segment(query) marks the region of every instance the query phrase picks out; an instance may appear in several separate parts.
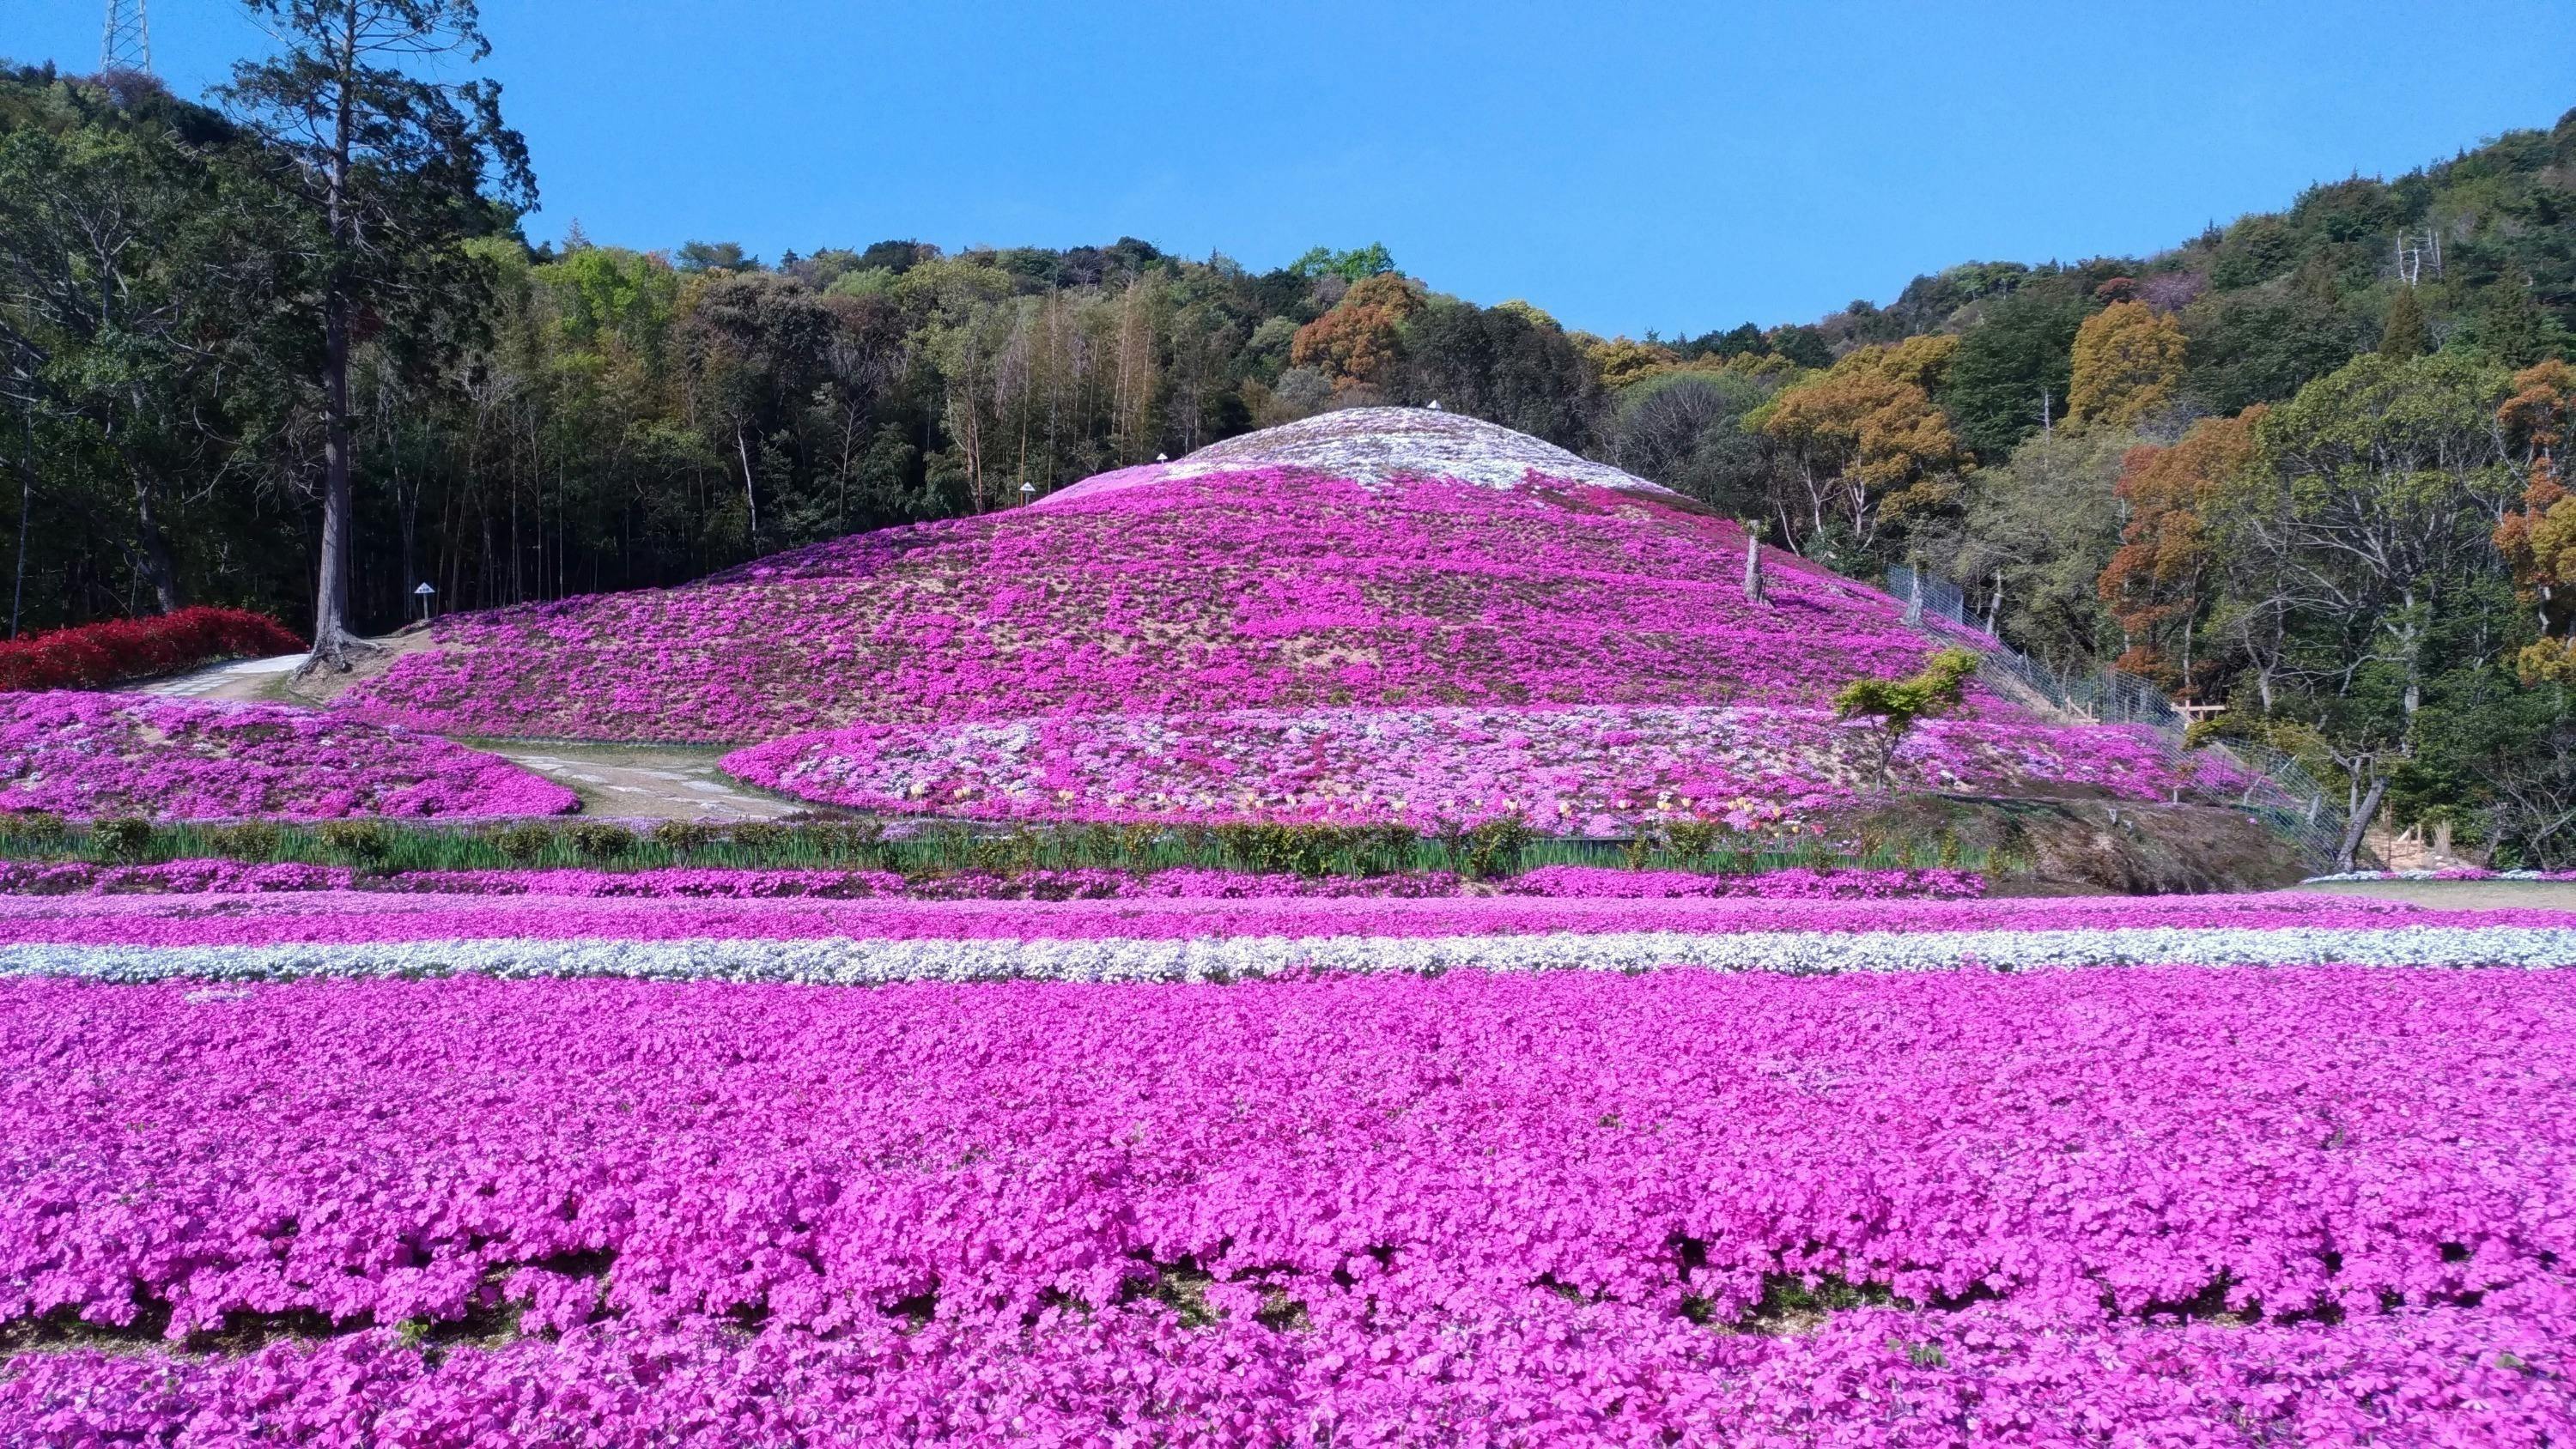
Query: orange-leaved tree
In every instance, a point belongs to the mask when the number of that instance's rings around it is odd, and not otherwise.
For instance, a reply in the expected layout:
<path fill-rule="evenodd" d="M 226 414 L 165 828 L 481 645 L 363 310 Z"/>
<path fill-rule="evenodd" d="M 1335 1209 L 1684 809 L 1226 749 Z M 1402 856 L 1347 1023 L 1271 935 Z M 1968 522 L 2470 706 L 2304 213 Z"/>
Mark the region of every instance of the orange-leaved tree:
<path fill-rule="evenodd" d="M 1868 548 L 1886 525 L 1953 503 L 1961 490 L 1959 475 L 1973 465 L 1944 412 L 1932 402 L 1959 342 L 1954 336 L 1924 336 L 1895 345 L 1863 348 L 1845 356 L 1824 372 L 1785 389 L 1747 419 L 1784 453 L 1792 475 L 1802 487 L 1806 526 L 1812 535 L 1839 523 L 1859 547 Z"/>
<path fill-rule="evenodd" d="M 2116 489 L 2128 515 L 2121 542 L 2097 582 L 2101 598 L 2122 630 L 2126 648 L 2114 667 L 2184 689 L 2193 683 L 2196 631 L 2215 559 L 2204 526 L 2205 507 L 2215 489 L 2254 457 L 2254 425 L 2266 410 L 2258 404 L 2235 417 L 2203 419 L 2171 446 L 2140 445 L 2126 453 Z"/>
<path fill-rule="evenodd" d="M 2558 457 L 2576 424 L 2576 367 L 2552 358 L 2515 375 L 2515 392 L 2499 409 L 2498 420 L 2522 451 L 2528 480 L 2521 511 L 2506 514 L 2495 531 L 2495 543 L 2509 564 L 2519 595 L 2536 610 L 2543 638 L 2521 651 L 2517 661 L 2523 680 L 2576 683 L 2576 498 L 2562 482 Z"/>
<path fill-rule="evenodd" d="M 2073 341 L 2067 415 L 2073 422 L 2097 422 L 2116 427 L 2132 426 L 2172 400 L 2182 383 L 2186 339 L 2176 320 L 2137 301 L 2116 301 L 2080 324 Z"/>
<path fill-rule="evenodd" d="M 1298 329 L 1291 342 L 1291 363 L 1321 370 L 1337 385 L 1373 386 L 1388 380 L 1401 353 L 1397 327 L 1426 304 L 1419 287 L 1398 274 L 1389 272 L 1366 277 L 1351 286 L 1334 310 Z"/>

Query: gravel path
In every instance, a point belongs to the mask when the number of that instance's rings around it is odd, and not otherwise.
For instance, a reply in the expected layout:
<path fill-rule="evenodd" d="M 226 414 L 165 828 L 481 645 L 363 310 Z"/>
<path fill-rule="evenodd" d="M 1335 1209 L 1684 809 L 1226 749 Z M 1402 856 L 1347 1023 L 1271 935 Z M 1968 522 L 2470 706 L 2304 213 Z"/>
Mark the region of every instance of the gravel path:
<path fill-rule="evenodd" d="M 2321 883 L 2297 887 L 2300 891 L 2381 897 L 2434 908 L 2467 910 L 2518 909 L 2576 910 L 2576 883 L 2521 881 L 2390 881 Z"/>
<path fill-rule="evenodd" d="M 307 658 L 304 654 L 291 654 L 265 658 L 229 661 L 186 673 L 148 681 L 134 687 L 137 692 L 165 696 L 220 699 L 263 699 L 273 697 L 272 687 Z"/>
<path fill-rule="evenodd" d="M 496 754 L 571 789 L 582 797 L 584 814 L 597 817 L 640 819 L 694 819 L 718 822 L 777 818 L 810 807 L 746 790 L 719 771 L 722 748 L 693 749 L 665 746 L 633 746 L 552 741 L 469 740 L 459 742 Z"/>

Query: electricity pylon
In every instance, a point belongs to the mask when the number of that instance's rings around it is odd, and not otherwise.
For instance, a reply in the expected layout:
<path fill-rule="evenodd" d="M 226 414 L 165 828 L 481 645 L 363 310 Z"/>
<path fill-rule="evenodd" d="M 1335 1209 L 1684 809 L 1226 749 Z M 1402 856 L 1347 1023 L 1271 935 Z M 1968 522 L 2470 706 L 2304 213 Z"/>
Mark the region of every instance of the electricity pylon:
<path fill-rule="evenodd" d="M 101 58 L 101 71 L 151 72 L 151 62 L 146 0 L 106 0 L 105 19 Z"/>

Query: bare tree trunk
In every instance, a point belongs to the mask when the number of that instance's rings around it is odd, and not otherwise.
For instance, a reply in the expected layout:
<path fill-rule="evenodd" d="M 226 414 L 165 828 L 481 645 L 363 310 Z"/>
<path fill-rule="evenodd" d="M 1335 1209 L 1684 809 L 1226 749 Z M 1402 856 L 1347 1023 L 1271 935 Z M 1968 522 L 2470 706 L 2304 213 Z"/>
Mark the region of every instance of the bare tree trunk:
<path fill-rule="evenodd" d="M 737 446 L 745 481 L 748 529 L 752 551 L 756 555 L 760 548 L 760 535 L 753 467 L 749 456 L 743 426 L 737 424 Z"/>
<path fill-rule="evenodd" d="M 1746 554 L 1742 593 L 1747 603 L 1757 605 L 1764 602 L 1764 585 L 1761 567 L 1758 525 L 1748 520 L 1744 529 L 1746 537 Z"/>
<path fill-rule="evenodd" d="M 322 528 L 313 651 L 304 668 L 307 672 L 325 666 L 346 672 L 354 639 L 348 627 L 350 584 L 350 514 L 352 510 L 352 443 L 347 415 L 349 339 L 345 300 L 336 293 L 325 301 L 325 463 Z"/>
<path fill-rule="evenodd" d="M 158 609 L 165 615 L 186 607 L 185 595 L 179 580 L 174 555 L 157 515 L 157 488 L 137 478 L 135 486 L 138 527 L 138 561 L 144 580 L 153 590 Z"/>
<path fill-rule="evenodd" d="M 337 115 L 329 178 L 328 219 L 330 270 L 325 284 L 323 401 L 325 418 L 323 517 L 312 653 L 298 672 L 308 674 L 323 667 L 348 671 L 350 653 L 358 642 L 349 630 L 352 487 L 352 442 L 349 418 L 350 304 L 342 249 L 347 243 L 347 190 L 355 144 L 355 81 L 358 9 L 357 0 L 344 0 L 342 44 L 337 54 Z"/>
<path fill-rule="evenodd" d="M 2337 852 L 2335 867 L 2336 873 L 2348 873 L 2355 869 L 2360 845 L 2372 818 L 2376 815 L 2388 787 L 2387 776 L 2375 774 L 2348 822 Z"/>
<path fill-rule="evenodd" d="M 32 408 L 22 411 L 22 433 L 24 449 L 21 459 L 21 491 L 17 550 L 14 568 L 13 593 L 8 635 L 13 640 L 19 635 L 22 610 L 29 527 L 32 505 L 32 489 L 35 471 Z"/>

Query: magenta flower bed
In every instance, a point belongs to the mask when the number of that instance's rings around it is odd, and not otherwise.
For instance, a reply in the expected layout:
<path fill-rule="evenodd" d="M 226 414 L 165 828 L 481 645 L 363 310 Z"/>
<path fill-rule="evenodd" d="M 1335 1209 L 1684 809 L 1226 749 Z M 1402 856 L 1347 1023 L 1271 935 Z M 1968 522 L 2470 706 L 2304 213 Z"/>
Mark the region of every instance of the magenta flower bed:
<path fill-rule="evenodd" d="M 902 987 L 879 990 L 454 981 L 205 989 L 0 986 L 0 1325 L 71 1312 L 154 1339 L 260 1315 L 315 1314 L 356 1332 L 242 1358 L 30 1352 L 0 1368 L 0 1423 L 18 1435 L 252 1432 L 298 1442 L 464 1444 L 501 1431 L 569 1443 L 1078 1439 L 1207 1443 L 1996 1442 L 2551 1444 L 2575 1421 L 2576 975 L 2313 968 L 1786 980 L 1708 975 L 1350 978 L 1248 987 Z M 1790 1284 L 1829 1276 L 1905 1300 L 1803 1327 L 1764 1316 Z M 425 1357 L 384 1330 L 406 1319 L 524 1336 Z"/>
<path fill-rule="evenodd" d="M 888 871 L 676 868 L 615 872 L 580 869 L 420 871 L 373 877 L 347 868 L 296 863 L 250 864 L 222 859 L 192 859 L 147 865 L 109 866 L 85 862 L 0 861 L 0 895 L 224 894 L 353 889 L 474 895 L 738 899 L 785 898 L 964 900 L 1383 898 L 1450 897 L 1471 886 L 1446 872 L 1360 877 L 1310 877 L 1179 868 L 1141 875 L 1101 869 L 1043 870 L 1001 874 L 980 872 L 910 878 Z M 1984 894 L 1982 876 L 1958 870 L 1791 869 L 1741 876 L 1558 865 L 1540 868 L 1481 889 L 1489 893 L 1565 898 L 1710 898 L 1815 899 L 1964 898 Z"/>
<path fill-rule="evenodd" d="M 1851 1445 L 1851 1449 L 1971 1449 L 1991 1445 L 2373 1446 L 2377 1449 L 2550 1449 L 2565 1442 L 2572 1413 L 2565 1384 L 2576 1315 L 2551 1308 L 2411 1311 L 2342 1326 L 2107 1326 L 2016 1333 L 1981 1308 L 1931 1317 L 1861 1309 L 1794 1337 L 1722 1334 L 1621 1307 L 1554 1302 L 1471 1323 L 1406 1321 L 1334 1334 L 1283 1334 L 1234 1320 L 1184 1332 L 1156 1305 L 1052 1316 L 1028 1334 L 957 1325 L 860 1325 L 833 1337 L 701 1327 L 648 1334 L 605 1325 L 503 1347 L 409 1346 L 387 1329 L 211 1359 L 89 1352 L 28 1355 L 0 1384 L 0 1419 L 42 1442 L 90 1446 L 289 1444 L 325 1449 L 482 1449 L 500 1442 L 572 1449 L 774 1449 L 815 1444 L 1111 1444 L 1147 1425 L 1154 1443 L 1208 1449 L 1299 1449 L 1318 1444 L 1666 1449 L 1671 1444 Z"/>
<path fill-rule="evenodd" d="M 2532 909 L 2441 910 L 2376 899 L 2320 894 L 1947 900 L 1570 899 L 1517 896 L 1438 898 L 1195 898 L 1056 901 L 745 899 L 502 896 L 366 891 L 305 891 L 237 896 L 140 895 L 78 896 L 0 895 L 0 942 L 164 946 L 497 939 L 666 941 L 696 939 L 789 940 L 1184 940 L 1246 937 L 1406 939 L 1572 932 L 1907 934 L 1965 932 L 2087 932 L 2138 928 L 2204 930 L 2521 928 L 2576 931 L 2576 913 Z"/>
<path fill-rule="evenodd" d="M 1199 715 L 1094 715 L 938 726 L 860 725 L 758 745 L 726 757 L 726 770 L 772 790 L 848 807 L 1002 819 L 1400 823 L 1416 826 L 1515 818 L 1556 834 L 1607 835 L 1662 821 L 1711 820 L 1743 832 L 1794 828 L 1879 788 L 1864 726 L 1843 725 L 1824 709 L 1585 706 L 1549 709 L 1261 710 Z M 1987 718 L 1931 722 L 1907 741 L 1898 758 L 1897 789 L 1998 791 L 2040 782 L 2089 786 L 2131 798 L 2164 798 L 2183 783 L 2143 730 L 2038 725 L 1992 709 Z"/>
<path fill-rule="evenodd" d="M 1736 526 L 1643 496 L 1594 487 L 1504 490 L 1424 479 L 1377 489 L 1308 472 L 1262 468 L 1061 499 L 1047 506 L 871 533 L 780 555 L 689 585 L 451 617 L 435 625 L 434 643 L 346 694 L 342 709 L 454 733 L 749 743 L 859 721 L 929 725 L 1055 713 L 1540 703 L 1821 704 L 1848 677 L 1917 668 L 1934 640 L 1903 625 L 1896 600 L 1774 551 L 1768 606 L 1741 599 L 1743 536 Z"/>
<path fill-rule="evenodd" d="M 73 818 L 139 815 L 167 819 L 285 818 L 326 819 L 353 816 L 504 816 L 566 813 L 578 806 L 574 794 L 496 757 L 402 728 L 370 725 L 332 714 L 283 706 L 84 692 L 0 694 L 0 811 L 46 811 Z"/>

